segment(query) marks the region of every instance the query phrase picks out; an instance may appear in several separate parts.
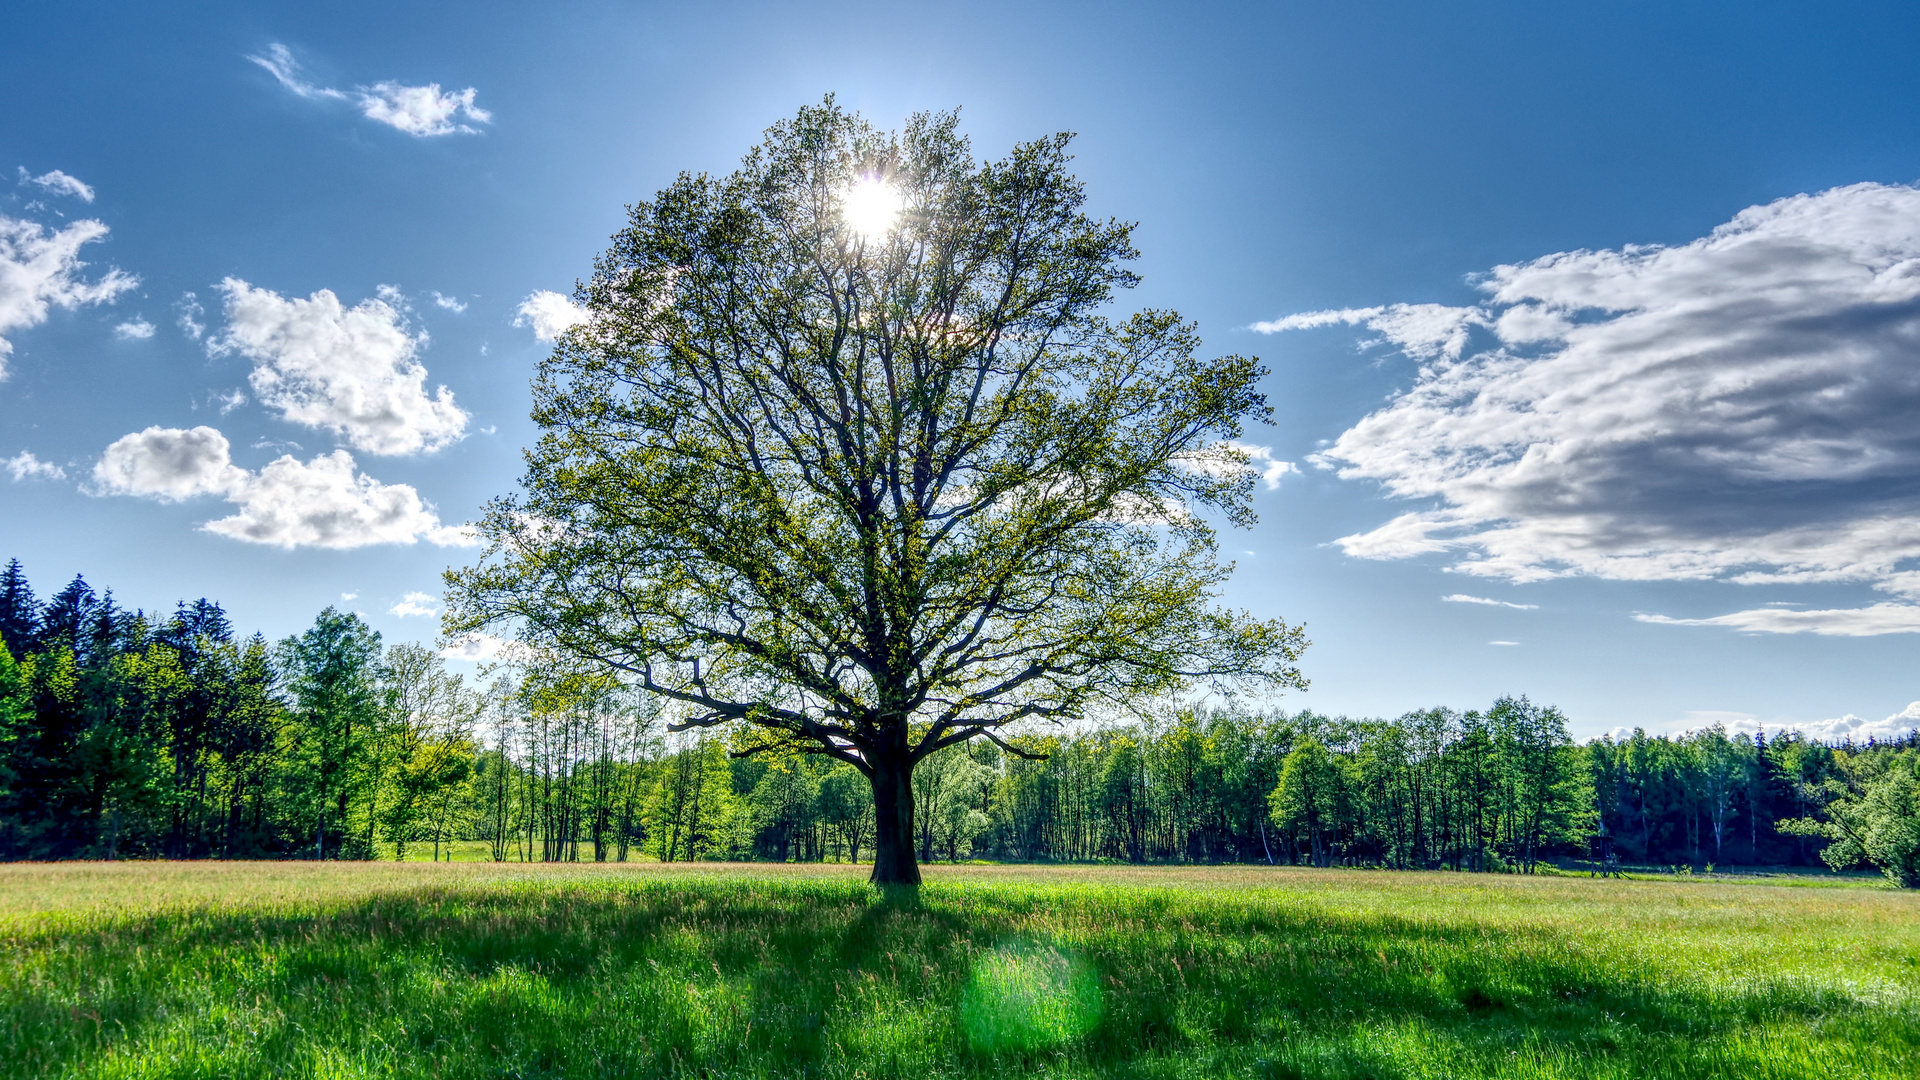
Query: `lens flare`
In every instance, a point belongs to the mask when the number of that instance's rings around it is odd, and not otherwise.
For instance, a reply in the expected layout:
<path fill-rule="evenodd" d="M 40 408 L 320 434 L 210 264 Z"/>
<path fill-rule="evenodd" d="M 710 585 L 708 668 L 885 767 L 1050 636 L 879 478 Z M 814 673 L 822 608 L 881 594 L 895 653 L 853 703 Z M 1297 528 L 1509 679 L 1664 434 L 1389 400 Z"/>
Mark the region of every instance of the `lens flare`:
<path fill-rule="evenodd" d="M 960 1023 L 974 1049 L 984 1053 L 1053 1049 L 1086 1035 L 1098 1026 L 1104 1010 L 1098 979 L 1092 967 L 1051 947 L 1016 944 L 994 950 L 978 958 L 960 1000 Z"/>
<path fill-rule="evenodd" d="M 870 174 L 856 179 L 842 200 L 842 216 L 847 225 L 859 235 L 870 238 L 883 235 L 895 227 L 902 209 L 902 199 L 899 192 L 881 178 Z"/>

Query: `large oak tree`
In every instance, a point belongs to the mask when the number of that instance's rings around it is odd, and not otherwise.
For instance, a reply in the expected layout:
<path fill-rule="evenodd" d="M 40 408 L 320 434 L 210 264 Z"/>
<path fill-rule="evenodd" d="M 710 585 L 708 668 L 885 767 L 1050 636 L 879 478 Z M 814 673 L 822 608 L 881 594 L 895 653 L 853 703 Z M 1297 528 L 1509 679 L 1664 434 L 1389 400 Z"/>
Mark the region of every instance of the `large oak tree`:
<path fill-rule="evenodd" d="M 576 295 L 587 318 L 561 338 L 533 385 L 540 440 L 528 453 L 522 494 L 495 501 L 478 526 L 489 547 L 476 567 L 449 573 L 449 633 L 508 628 L 530 647 L 605 664 L 680 706 L 682 728 L 741 721 L 756 727 L 748 748 L 794 749 L 850 762 L 871 781 L 877 817 L 875 883 L 916 883 L 911 770 L 931 752 L 978 736 L 1009 744 L 1009 724 L 1070 721 L 1206 684 L 1260 688 L 1300 686 L 1301 629 L 1219 608 L 1214 596 L 1226 577 L 1207 518 L 1247 525 L 1254 478 L 1235 436 L 1268 413 L 1252 357 L 1201 358 L 1195 329 L 1170 311 L 1112 316 L 1114 292 L 1133 285 L 1131 225 L 1086 215 L 1063 135 L 1018 145 L 1005 160 L 976 162 L 951 113 L 915 116 L 900 133 L 883 133 L 828 101 L 774 127 L 731 176 L 686 175 L 638 206 Z"/>

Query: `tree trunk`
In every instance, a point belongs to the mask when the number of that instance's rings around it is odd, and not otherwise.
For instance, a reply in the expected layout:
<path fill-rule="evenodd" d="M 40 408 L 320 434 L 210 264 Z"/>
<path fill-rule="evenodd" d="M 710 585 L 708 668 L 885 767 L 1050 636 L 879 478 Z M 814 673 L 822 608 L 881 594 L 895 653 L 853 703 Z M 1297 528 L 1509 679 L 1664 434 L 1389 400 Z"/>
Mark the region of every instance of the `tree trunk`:
<path fill-rule="evenodd" d="M 870 881 L 877 885 L 920 885 L 921 877 L 915 854 L 915 812 L 911 776 L 912 763 L 902 748 L 896 753 L 872 761 L 871 781 L 876 821 L 876 832 L 874 844 L 875 859 Z"/>

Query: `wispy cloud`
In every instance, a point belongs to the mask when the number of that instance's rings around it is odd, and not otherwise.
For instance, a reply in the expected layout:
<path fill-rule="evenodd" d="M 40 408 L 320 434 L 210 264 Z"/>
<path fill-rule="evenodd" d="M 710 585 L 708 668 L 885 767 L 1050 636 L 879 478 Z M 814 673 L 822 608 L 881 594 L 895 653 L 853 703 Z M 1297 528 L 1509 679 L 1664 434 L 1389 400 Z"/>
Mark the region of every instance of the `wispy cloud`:
<path fill-rule="evenodd" d="M 6 375 L 6 360 L 14 348 L 6 334 L 44 323 L 51 308 L 75 309 L 84 306 L 111 302 L 120 294 L 136 286 L 139 279 L 114 268 L 92 282 L 81 274 L 87 264 L 78 257 L 82 246 L 103 239 L 110 229 L 98 220 L 79 220 L 51 233 L 37 223 L 0 216 L 0 379 Z"/>
<path fill-rule="evenodd" d="M 75 197 L 86 203 L 92 203 L 97 195 L 90 185 L 58 169 L 36 176 L 31 175 L 22 167 L 18 170 L 21 184 L 32 184 L 52 194 Z"/>
<path fill-rule="evenodd" d="M 464 313 L 467 308 L 467 304 L 454 297 L 445 295 L 436 290 L 430 293 L 438 307 L 458 313 Z"/>
<path fill-rule="evenodd" d="M 1770 606 L 1706 618 L 1690 619 L 1643 613 L 1633 615 L 1637 621 L 1661 625 L 1722 627 L 1754 633 L 1790 634 L 1807 633 L 1825 636 L 1876 636 L 1895 633 L 1920 633 L 1920 605 L 1882 602 L 1862 608 L 1811 610 L 1795 610 Z"/>
<path fill-rule="evenodd" d="M 439 602 L 436 597 L 424 592 L 409 592 L 397 603 L 389 609 L 389 613 L 399 617 L 437 617 L 441 610 L 435 605 Z"/>
<path fill-rule="evenodd" d="M 269 72 L 286 89 L 303 98 L 345 100 L 348 96 L 340 90 L 321 87 L 305 80 L 300 74 L 300 66 L 286 46 L 277 42 L 269 45 L 265 55 L 252 55 L 245 58 Z"/>
<path fill-rule="evenodd" d="M 184 292 L 179 301 L 174 304 L 177 314 L 177 324 L 183 334 L 192 340 L 199 341 L 204 335 L 206 327 L 201 320 L 205 313 L 194 292 Z"/>
<path fill-rule="evenodd" d="M 156 329 L 153 324 L 140 317 L 129 321 L 120 323 L 114 327 L 115 336 L 121 340 L 143 340 L 153 337 Z"/>
<path fill-rule="evenodd" d="M 1516 603 L 1456 593 L 1441 597 L 1442 601 L 1502 607 L 1520 610 L 1536 610 L 1539 605 Z"/>

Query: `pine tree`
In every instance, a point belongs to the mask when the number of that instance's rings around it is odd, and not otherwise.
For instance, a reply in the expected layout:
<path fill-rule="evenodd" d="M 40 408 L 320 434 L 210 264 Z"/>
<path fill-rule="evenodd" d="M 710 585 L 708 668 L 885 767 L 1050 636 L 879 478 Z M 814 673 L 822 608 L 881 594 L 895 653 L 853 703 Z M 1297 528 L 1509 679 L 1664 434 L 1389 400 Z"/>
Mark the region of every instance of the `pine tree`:
<path fill-rule="evenodd" d="M 0 642 L 11 654 L 15 660 L 20 660 L 37 647 L 40 622 L 38 605 L 18 558 L 9 561 L 4 573 L 0 575 Z"/>

